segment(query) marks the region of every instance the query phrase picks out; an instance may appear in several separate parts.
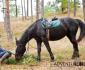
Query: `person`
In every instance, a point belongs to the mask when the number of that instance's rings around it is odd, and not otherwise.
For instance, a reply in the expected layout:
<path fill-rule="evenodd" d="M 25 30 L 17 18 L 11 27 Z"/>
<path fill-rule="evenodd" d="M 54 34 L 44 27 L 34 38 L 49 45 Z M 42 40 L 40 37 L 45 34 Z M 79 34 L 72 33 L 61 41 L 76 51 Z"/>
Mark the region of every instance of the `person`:
<path fill-rule="evenodd" d="M 4 49 L 0 47 L 0 62 L 1 64 L 4 60 L 9 58 L 9 56 L 10 58 L 12 53 L 11 52 Z"/>

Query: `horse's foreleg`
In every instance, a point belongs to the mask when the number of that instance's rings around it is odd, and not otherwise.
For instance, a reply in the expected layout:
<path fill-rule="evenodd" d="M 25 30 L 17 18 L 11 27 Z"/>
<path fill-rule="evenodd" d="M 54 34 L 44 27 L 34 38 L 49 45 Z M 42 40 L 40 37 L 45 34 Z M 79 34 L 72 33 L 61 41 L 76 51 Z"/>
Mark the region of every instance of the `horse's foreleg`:
<path fill-rule="evenodd" d="M 38 48 L 37 53 L 38 53 L 37 60 L 39 60 L 40 62 L 41 58 L 41 44 L 42 42 L 41 41 L 37 41 L 37 50 Z"/>
<path fill-rule="evenodd" d="M 51 61 L 54 61 L 54 57 L 50 47 L 47 39 L 43 39 L 43 41 L 50 55 L 51 59 Z"/>

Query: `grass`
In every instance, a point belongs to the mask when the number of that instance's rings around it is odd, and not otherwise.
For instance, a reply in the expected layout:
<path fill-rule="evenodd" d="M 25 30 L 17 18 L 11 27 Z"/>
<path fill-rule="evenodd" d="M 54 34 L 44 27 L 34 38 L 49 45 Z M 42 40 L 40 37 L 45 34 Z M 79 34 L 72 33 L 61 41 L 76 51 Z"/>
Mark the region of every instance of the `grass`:
<path fill-rule="evenodd" d="M 13 58 L 10 58 L 4 61 L 6 64 L 11 64 L 16 65 L 14 64 L 18 64 L 22 65 L 20 64 L 29 65 L 37 65 L 38 63 L 38 62 L 35 56 L 31 55 L 24 55 L 22 59 L 18 62 L 15 62 L 17 61 Z"/>
<path fill-rule="evenodd" d="M 10 58 L 4 61 L 6 64 L 15 65 L 25 65 L 34 66 L 39 65 L 39 60 L 38 62 L 36 57 L 37 56 L 35 56 L 31 54 L 27 55 L 28 54 L 25 54 L 22 59 L 18 62 L 16 62 L 14 58 Z M 56 63 L 59 62 L 67 61 L 71 61 L 72 59 L 71 58 L 73 53 L 72 49 L 68 48 L 66 49 L 61 49 L 61 50 L 57 52 L 53 52 L 56 54 L 54 54 Z M 42 61 L 42 60 L 47 61 L 51 60 L 50 59 L 50 57 L 48 53 L 47 52 L 46 50 L 45 53 L 44 51 L 41 55 L 41 63 Z M 85 48 L 83 47 L 79 47 L 80 51 L 80 56 L 81 54 L 80 59 L 81 60 L 85 60 L 85 57 L 84 56 L 85 54 L 84 54 L 83 54 L 85 50 Z"/>
<path fill-rule="evenodd" d="M 4 63 L 9 64 L 17 64 L 17 63 L 14 58 L 8 58 L 10 59 L 6 59 L 4 62 Z"/>
<path fill-rule="evenodd" d="M 35 56 L 31 55 L 25 55 L 21 61 L 20 63 L 22 64 L 35 65 L 38 63 L 37 58 Z"/>
<path fill-rule="evenodd" d="M 18 62 L 16 62 L 14 58 L 10 58 L 6 60 L 5 61 L 6 64 L 14 64 L 12 65 L 18 64 L 31 65 L 37 65 L 39 62 L 37 60 L 36 56 L 35 56 L 31 54 L 27 55 L 28 54 L 25 54 L 22 59 L 23 60 L 21 60 Z M 57 52 L 54 52 L 55 54 L 54 53 L 55 59 L 56 62 L 61 62 L 69 59 L 70 61 L 72 54 L 72 50 L 68 48 L 66 50 L 64 49 L 62 50 L 61 48 L 61 50 Z M 45 61 L 49 61 L 50 59 L 50 57 L 47 51 L 47 50 L 41 53 L 41 61 L 44 60 Z M 56 48 L 57 48 L 57 47 L 56 46 Z M 82 52 L 82 49 L 81 50 Z"/>

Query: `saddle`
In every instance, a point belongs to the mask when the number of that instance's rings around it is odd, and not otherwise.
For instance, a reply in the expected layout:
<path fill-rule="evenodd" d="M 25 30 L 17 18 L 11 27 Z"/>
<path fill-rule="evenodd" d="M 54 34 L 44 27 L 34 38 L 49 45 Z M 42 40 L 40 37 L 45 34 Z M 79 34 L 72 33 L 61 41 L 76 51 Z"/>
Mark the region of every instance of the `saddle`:
<path fill-rule="evenodd" d="M 54 28 L 55 28 L 61 25 L 61 21 L 58 19 L 59 20 L 48 21 L 47 23 L 43 22 L 42 25 L 43 28 L 45 29 L 49 28 L 47 29 Z"/>
<path fill-rule="evenodd" d="M 50 39 L 49 34 L 49 29 L 55 28 L 60 26 L 61 24 L 61 22 L 58 18 L 57 20 L 47 21 L 47 22 L 43 20 L 42 22 L 42 26 L 45 30 L 46 28 L 46 34 L 48 39 Z"/>

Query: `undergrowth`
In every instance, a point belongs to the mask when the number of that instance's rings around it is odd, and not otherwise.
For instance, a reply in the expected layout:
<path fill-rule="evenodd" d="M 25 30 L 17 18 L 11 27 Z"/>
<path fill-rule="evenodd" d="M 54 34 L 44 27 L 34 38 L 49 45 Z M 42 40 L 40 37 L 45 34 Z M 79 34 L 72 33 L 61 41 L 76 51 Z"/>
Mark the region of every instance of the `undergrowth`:
<path fill-rule="evenodd" d="M 33 65 L 37 65 L 38 63 L 37 58 L 35 56 L 31 55 L 24 55 L 22 59 L 18 62 L 14 59 L 16 58 L 10 58 L 4 61 L 6 64 L 22 64 Z"/>

